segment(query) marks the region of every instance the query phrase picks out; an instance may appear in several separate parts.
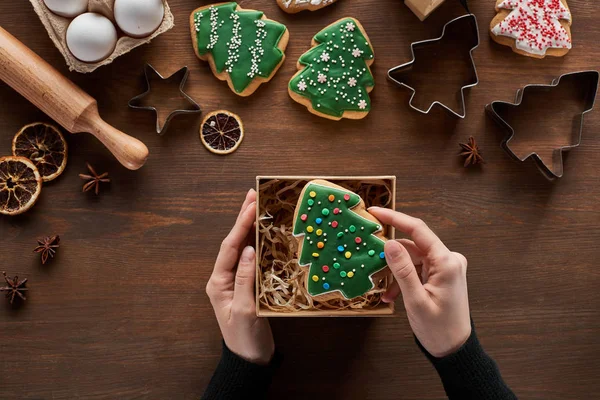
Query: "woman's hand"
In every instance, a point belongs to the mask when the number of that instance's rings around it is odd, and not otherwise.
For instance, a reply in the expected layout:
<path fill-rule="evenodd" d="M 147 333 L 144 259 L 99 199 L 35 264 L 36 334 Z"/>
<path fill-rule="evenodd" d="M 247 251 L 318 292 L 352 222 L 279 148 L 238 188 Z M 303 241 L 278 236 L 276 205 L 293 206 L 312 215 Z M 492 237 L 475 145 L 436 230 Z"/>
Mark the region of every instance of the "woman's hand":
<path fill-rule="evenodd" d="M 368 211 L 383 223 L 388 224 L 409 235 L 413 240 L 403 239 L 386 242 L 384 250 L 388 264 L 397 281 L 384 294 L 383 301 L 392 303 L 401 292 L 411 328 L 423 347 L 433 356 L 439 358 L 454 353 L 464 344 L 471 334 L 471 328 L 466 278 L 467 260 L 462 254 L 451 252 L 423 221 L 392 210 L 375 207 L 371 207 Z M 420 277 L 416 266 L 421 266 Z"/>
<path fill-rule="evenodd" d="M 265 365 L 271 361 L 274 353 L 274 343 L 272 333 L 267 319 L 256 317 L 255 288 L 255 248 L 246 245 L 253 229 L 256 213 L 256 192 L 251 189 L 247 194 L 235 224 L 231 231 L 223 241 L 211 277 L 206 286 L 206 291 L 209 297 L 225 342 L 227 346 L 233 353 L 250 362 Z"/>

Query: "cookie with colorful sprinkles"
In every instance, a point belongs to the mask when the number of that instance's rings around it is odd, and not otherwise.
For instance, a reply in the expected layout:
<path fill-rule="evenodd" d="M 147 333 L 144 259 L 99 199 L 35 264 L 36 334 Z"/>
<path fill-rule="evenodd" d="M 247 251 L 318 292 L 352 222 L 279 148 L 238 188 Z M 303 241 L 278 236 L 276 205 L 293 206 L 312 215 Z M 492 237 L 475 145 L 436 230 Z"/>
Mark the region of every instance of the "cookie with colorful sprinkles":
<path fill-rule="evenodd" d="M 249 96 L 263 83 L 268 82 L 276 73 L 285 59 L 285 52 L 289 39 L 289 32 L 284 24 L 266 18 L 263 12 L 241 8 L 236 2 L 209 4 L 193 11 L 190 17 L 191 33 L 195 53 L 200 59 L 208 62 L 214 75 L 220 80 L 227 81 L 230 88 L 234 93 L 240 96 Z"/>
<path fill-rule="evenodd" d="M 292 14 L 302 11 L 308 10 L 309 11 L 315 11 L 332 4 L 338 0 L 276 0 L 281 9 L 286 12 Z"/>
<path fill-rule="evenodd" d="M 309 269 L 305 283 L 308 293 L 317 300 L 328 300 L 338 298 L 352 299 L 366 294 L 375 288 L 378 282 L 389 272 L 384 253 L 384 245 L 386 240 L 381 223 L 366 210 L 364 201 L 356 194 L 328 181 L 322 180 L 312 180 L 306 184 L 301 193 L 295 211 L 293 233 L 299 243 L 298 253 L 299 265 Z"/>
<path fill-rule="evenodd" d="M 369 93 L 374 89 L 374 78 L 371 72 L 370 67 L 374 61 L 374 51 L 368 36 L 359 21 L 353 18 L 343 18 L 331 24 L 316 34 L 312 40 L 312 48 L 300 57 L 297 64 L 298 71 L 289 82 L 288 91 L 291 98 L 306 107 L 313 114 L 333 120 L 339 120 L 343 118 L 358 119 L 366 117 L 370 110 L 371 104 Z"/>
<path fill-rule="evenodd" d="M 565 56 L 572 47 L 572 39 L 570 27 L 572 22 L 572 16 L 568 6 L 566 0 L 496 0 L 496 14 L 490 24 L 490 33 L 493 40 L 500 44 L 512 47 L 513 51 L 519 54 L 536 58 L 543 58 L 547 56 Z"/>

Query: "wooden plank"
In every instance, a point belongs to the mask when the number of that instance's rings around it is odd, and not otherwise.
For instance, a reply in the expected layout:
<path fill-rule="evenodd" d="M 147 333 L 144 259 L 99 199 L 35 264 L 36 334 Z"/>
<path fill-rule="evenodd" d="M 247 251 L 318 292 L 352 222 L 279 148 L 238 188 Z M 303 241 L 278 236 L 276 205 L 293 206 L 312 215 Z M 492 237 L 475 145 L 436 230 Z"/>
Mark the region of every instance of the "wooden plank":
<path fill-rule="evenodd" d="M 467 255 L 471 311 L 483 346 L 497 361 L 505 378 L 519 396 L 530 400 L 589 399 L 600 397 L 600 365 L 594 356 L 600 353 L 599 285 L 600 229 L 598 170 L 600 163 L 600 110 L 586 114 L 582 145 L 568 154 L 564 179 L 549 184 L 533 165 L 515 163 L 499 148 L 504 132 L 484 114 L 484 105 L 493 100 L 513 100 L 516 90 L 528 83 L 548 83 L 563 73 L 598 68 L 600 32 L 595 1 L 571 0 L 574 47 L 565 58 L 536 60 L 520 56 L 488 39 L 488 24 L 495 14 L 493 0 L 469 2 L 480 26 L 481 45 L 474 53 L 481 84 L 466 91 L 467 119 L 459 120 L 436 108 L 427 116 L 408 108 L 409 91 L 394 86 L 386 77 L 387 69 L 410 60 L 410 42 L 439 36 L 445 23 L 465 12 L 457 1 L 447 1 L 422 24 L 399 0 L 342 0 L 318 12 L 287 15 L 271 0 L 251 3 L 291 29 L 286 61 L 273 80 L 247 99 L 238 98 L 193 54 L 187 21 L 198 0 L 170 0 L 176 23 L 174 29 L 89 75 L 71 74 L 30 5 L 22 1 L 0 1 L 0 24 L 99 101 L 100 113 L 111 125 L 146 142 L 151 152 L 147 164 L 137 172 L 127 171 L 90 135 L 70 135 L 70 161 L 63 176 L 43 188 L 40 202 L 27 214 L 17 218 L 0 218 L 0 269 L 29 278 L 31 291 L 26 306 L 17 312 L 0 304 L 0 398 L 199 399 L 220 357 L 221 335 L 204 289 L 221 242 L 234 222 L 244 196 L 259 175 L 397 175 L 397 209 L 425 220 L 451 249 Z M 394 318 L 284 318 L 271 320 L 276 342 L 286 359 L 273 384 L 271 398 L 302 399 L 442 399 L 443 389 L 434 370 L 416 346 L 400 299 Z M 295 72 L 295 60 L 310 47 L 310 39 L 322 27 L 343 16 L 358 17 L 375 46 L 373 109 L 365 120 L 332 122 L 312 115 L 288 97 L 286 83 Z M 185 89 L 207 112 L 223 108 L 240 114 L 247 130 L 244 142 L 234 154 L 222 158 L 206 151 L 197 136 L 201 116 L 177 116 L 164 137 L 155 135 L 153 114 L 126 108 L 129 99 L 142 91 L 141 73 L 146 61 L 167 76 L 186 64 L 192 71 Z M 0 83 L 0 154 L 10 154 L 12 136 L 25 124 L 48 118 L 7 86 Z M 99 196 L 80 193 L 86 160 L 111 175 L 111 186 Z M 474 135 L 487 162 L 481 170 L 463 170 L 458 144 Z M 60 233 L 61 247 L 54 263 L 42 267 L 33 249 L 39 236 Z"/>

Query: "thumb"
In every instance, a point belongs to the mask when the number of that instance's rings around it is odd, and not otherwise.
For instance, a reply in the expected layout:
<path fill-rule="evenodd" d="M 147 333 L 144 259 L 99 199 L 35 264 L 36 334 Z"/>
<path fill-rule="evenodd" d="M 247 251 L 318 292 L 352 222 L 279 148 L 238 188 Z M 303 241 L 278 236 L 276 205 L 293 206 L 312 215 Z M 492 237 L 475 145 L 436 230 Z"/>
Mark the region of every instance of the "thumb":
<path fill-rule="evenodd" d="M 256 266 L 255 265 L 255 251 L 253 247 L 248 246 L 244 248 L 241 254 L 235 278 L 235 285 L 233 301 L 235 303 L 243 304 L 247 305 L 255 303 L 255 295 L 254 291 Z"/>
<path fill-rule="evenodd" d="M 404 246 L 395 240 L 391 240 L 386 242 L 384 249 L 386 260 L 402 292 L 404 301 L 419 302 L 426 297 L 426 293 L 422 285 L 417 273 L 415 266 L 412 261 L 410 255 Z"/>

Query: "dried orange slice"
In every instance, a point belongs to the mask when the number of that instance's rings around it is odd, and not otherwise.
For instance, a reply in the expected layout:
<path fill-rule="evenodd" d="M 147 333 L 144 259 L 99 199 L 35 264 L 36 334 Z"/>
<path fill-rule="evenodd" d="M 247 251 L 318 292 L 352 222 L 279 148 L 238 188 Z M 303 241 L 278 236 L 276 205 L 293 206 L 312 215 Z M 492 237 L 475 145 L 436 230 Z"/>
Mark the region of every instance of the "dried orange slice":
<path fill-rule="evenodd" d="M 37 122 L 27 125 L 20 130 L 14 138 L 12 147 L 13 155 L 27 158 L 35 164 L 44 182 L 48 182 L 53 180 L 59 176 L 64 170 L 66 166 L 68 153 L 67 144 L 63 136 L 57 128 L 51 125 Z"/>
<path fill-rule="evenodd" d="M 200 136 L 203 144 L 208 150 L 216 154 L 229 154 L 236 150 L 242 142 L 244 135 L 244 130 L 242 122 L 238 115 L 225 110 L 219 110 L 210 113 L 205 117 L 201 125 L 200 132 Z"/>
<path fill-rule="evenodd" d="M 23 213 L 31 208 L 37 200 L 40 194 L 42 186 L 42 178 L 33 162 L 24 157 L 9 156 L 0 158 L 0 214 L 9 215 L 17 215 Z"/>

